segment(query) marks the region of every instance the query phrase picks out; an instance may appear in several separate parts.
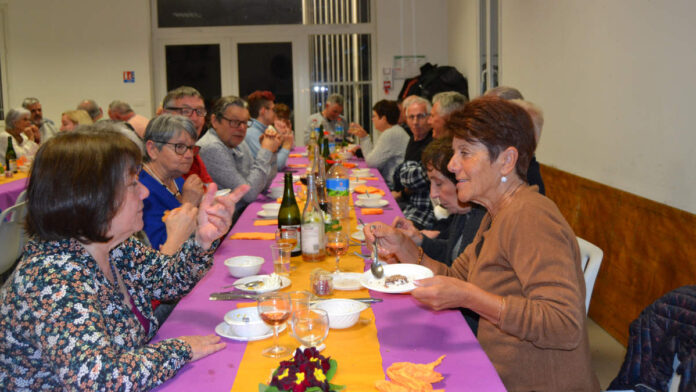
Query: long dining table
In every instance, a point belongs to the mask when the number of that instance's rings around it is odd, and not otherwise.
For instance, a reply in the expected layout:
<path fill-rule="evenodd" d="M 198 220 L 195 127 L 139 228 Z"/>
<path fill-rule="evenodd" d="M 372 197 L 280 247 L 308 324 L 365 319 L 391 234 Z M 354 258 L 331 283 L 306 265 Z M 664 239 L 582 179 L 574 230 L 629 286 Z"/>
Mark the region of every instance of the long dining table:
<path fill-rule="evenodd" d="M 390 294 L 363 289 L 353 291 L 334 291 L 333 297 L 348 298 L 372 297 L 382 299 L 361 314 L 361 320 L 356 326 L 343 330 L 330 330 L 322 355 L 334 358 L 338 363 L 338 370 L 332 383 L 346 385 L 348 391 L 375 391 L 375 381 L 386 379 L 386 369 L 395 362 L 429 363 L 444 355 L 443 361 L 435 368 L 445 379 L 433 385 L 434 389 L 454 391 L 505 391 L 503 384 L 490 361 L 462 316 L 459 310 L 434 311 L 424 307 L 408 294 Z M 193 290 L 182 299 L 152 341 L 189 335 L 205 335 L 213 333 L 227 312 L 239 307 L 256 305 L 249 301 L 210 301 L 210 293 L 231 290 L 222 288 L 235 282 L 223 262 L 228 258 L 241 255 L 262 256 L 265 260 L 260 273 L 272 273 L 273 267 L 269 246 L 273 240 L 232 240 L 229 236 L 238 233 L 262 232 L 273 233 L 277 229 L 275 225 L 260 226 L 255 224 L 263 204 L 276 200 L 261 194 L 258 199 L 249 205 L 216 251 L 212 268 Z M 157 388 L 162 391 L 241 391 L 258 390 L 258 383 L 268 383 L 271 373 L 279 363 L 279 359 L 266 359 L 258 354 L 271 340 L 248 342 L 222 338 L 227 344 L 223 350 L 186 365 L 172 378 Z M 360 218 L 366 223 L 377 221 L 389 222 L 402 213 L 377 169 L 371 169 L 372 180 L 365 184 L 385 191 L 384 199 L 389 202 L 380 215 L 363 215 L 360 208 L 353 208 L 351 230 L 355 229 L 355 218 Z M 294 257 L 292 264 L 296 270 L 290 272 L 291 285 L 282 291 L 309 290 L 308 271 L 316 267 L 332 270 L 336 267 L 332 257 L 318 263 L 301 262 L 301 257 Z M 342 271 L 362 272 L 368 269 L 366 261 L 352 254 L 360 246 L 351 246 L 349 253 L 341 258 Z M 288 161 L 288 170 L 303 171 L 308 161 L 301 148 L 294 150 Z M 281 343 L 298 345 L 287 328 L 280 335 Z M 282 186 L 282 173 L 278 173 L 272 186 Z M 363 160 L 353 161 L 359 167 L 366 167 Z"/>
<path fill-rule="evenodd" d="M 28 181 L 27 174 L 22 172 L 19 172 L 8 178 L 3 175 L 0 178 L 0 212 L 14 205 L 19 195 L 26 189 Z"/>

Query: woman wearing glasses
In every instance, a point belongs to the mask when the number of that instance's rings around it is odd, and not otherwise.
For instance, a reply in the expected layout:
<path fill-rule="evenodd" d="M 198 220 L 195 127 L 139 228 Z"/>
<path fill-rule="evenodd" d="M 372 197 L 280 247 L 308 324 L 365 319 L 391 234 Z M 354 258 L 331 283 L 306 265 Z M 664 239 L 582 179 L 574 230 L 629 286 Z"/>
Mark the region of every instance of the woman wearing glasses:
<path fill-rule="evenodd" d="M 149 196 L 145 199 L 143 212 L 144 230 L 153 248 L 158 249 L 165 253 L 174 252 L 191 234 L 195 226 L 193 218 L 175 209 L 184 203 L 188 203 L 195 207 L 198 206 L 204 193 L 203 181 L 196 175 L 191 175 L 185 181 L 182 175 L 188 172 L 193 161 L 193 157 L 198 148 L 195 144 L 196 132 L 194 124 L 186 117 L 167 114 L 163 114 L 151 120 L 146 129 L 144 138 L 146 151 L 144 168 L 140 173 L 140 181 L 149 191 Z M 166 224 L 170 225 L 172 230 L 168 232 Z M 170 212 L 165 220 L 164 216 L 166 211 Z M 175 238 L 167 238 L 171 237 L 176 233 Z"/>

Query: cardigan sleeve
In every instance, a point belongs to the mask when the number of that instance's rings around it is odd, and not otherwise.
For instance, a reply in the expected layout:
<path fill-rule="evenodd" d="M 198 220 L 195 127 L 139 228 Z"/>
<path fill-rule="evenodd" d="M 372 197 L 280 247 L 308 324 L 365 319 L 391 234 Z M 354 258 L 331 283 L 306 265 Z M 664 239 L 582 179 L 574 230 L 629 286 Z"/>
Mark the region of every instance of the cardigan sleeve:
<path fill-rule="evenodd" d="M 45 263 L 42 274 L 31 277 L 33 283 L 26 294 L 30 300 L 26 316 L 31 318 L 30 324 L 35 326 L 37 338 L 34 342 L 37 352 L 41 353 L 41 360 L 52 368 L 52 372 L 65 388 L 71 390 L 150 390 L 175 374 L 192 356 L 190 346 L 178 339 L 168 339 L 155 344 L 145 345 L 129 350 L 120 349 L 112 343 L 112 339 L 123 339 L 120 334 L 126 331 L 111 331 L 105 323 L 102 309 L 110 304 L 100 303 L 97 290 L 93 287 L 92 276 L 68 259 L 57 264 L 66 268 L 54 268 L 55 263 Z"/>
<path fill-rule="evenodd" d="M 568 350 L 575 348 L 582 341 L 582 328 L 585 316 L 584 298 L 585 294 L 584 280 L 580 266 L 579 249 L 575 235 L 565 222 L 556 208 L 549 200 L 546 204 L 525 204 L 503 217 L 497 223 L 500 229 L 496 239 L 502 251 L 502 255 L 508 262 L 521 286 L 521 295 L 507 295 L 499 324 L 501 330 L 530 342 L 540 348 L 550 348 Z"/>

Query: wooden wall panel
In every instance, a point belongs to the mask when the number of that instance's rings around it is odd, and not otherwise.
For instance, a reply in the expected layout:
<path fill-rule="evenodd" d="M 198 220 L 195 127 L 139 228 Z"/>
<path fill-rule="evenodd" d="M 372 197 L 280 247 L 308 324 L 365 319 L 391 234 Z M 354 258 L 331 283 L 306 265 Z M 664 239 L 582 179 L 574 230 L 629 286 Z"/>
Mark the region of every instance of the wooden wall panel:
<path fill-rule="evenodd" d="M 595 244 L 604 251 L 604 257 L 594 290 L 590 307 L 589 316 L 612 335 L 625 345 L 628 339 L 628 326 L 640 313 L 642 309 L 667 292 L 683 285 L 696 284 L 696 215 L 619 190 L 548 166 L 540 165 L 547 196 L 555 202 L 577 235 Z"/>

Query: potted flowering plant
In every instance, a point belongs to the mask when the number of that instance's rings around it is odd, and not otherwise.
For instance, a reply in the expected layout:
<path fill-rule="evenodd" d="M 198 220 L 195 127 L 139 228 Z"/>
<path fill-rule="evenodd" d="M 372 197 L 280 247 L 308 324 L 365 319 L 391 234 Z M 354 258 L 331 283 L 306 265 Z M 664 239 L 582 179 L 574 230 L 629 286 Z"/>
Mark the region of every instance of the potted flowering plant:
<path fill-rule="evenodd" d="M 330 381 L 336 373 L 337 363 L 334 359 L 324 357 L 313 347 L 303 350 L 297 349 L 292 359 L 287 361 L 281 361 L 279 367 L 273 372 L 270 385 L 259 384 L 259 392 L 332 392 L 344 390 L 345 386 L 331 384 Z"/>

